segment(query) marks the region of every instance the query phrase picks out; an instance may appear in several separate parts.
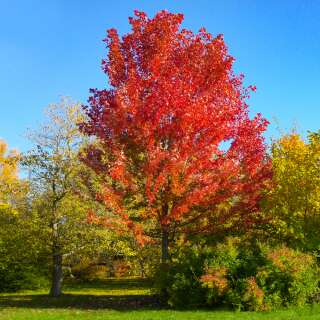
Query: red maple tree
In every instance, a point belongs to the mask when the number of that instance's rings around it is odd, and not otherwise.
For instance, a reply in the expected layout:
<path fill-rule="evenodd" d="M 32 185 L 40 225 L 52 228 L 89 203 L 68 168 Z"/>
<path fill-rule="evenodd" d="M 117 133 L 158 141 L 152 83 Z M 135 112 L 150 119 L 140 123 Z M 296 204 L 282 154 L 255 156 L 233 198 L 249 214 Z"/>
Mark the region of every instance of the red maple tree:
<path fill-rule="evenodd" d="M 151 18 L 142 12 L 135 11 L 135 17 L 128 18 L 133 30 L 120 39 L 115 29 L 109 29 L 107 38 L 108 56 L 102 62 L 102 66 L 109 79 L 110 87 L 102 90 L 92 89 L 86 110 L 89 119 L 81 125 L 83 132 L 96 137 L 100 147 L 92 145 L 87 151 L 84 161 L 103 177 L 104 185 L 100 197 L 116 218 L 108 218 L 107 225 L 116 225 L 130 228 L 141 242 L 153 235 L 152 230 L 160 230 L 162 240 L 162 261 L 167 262 L 169 235 L 179 227 L 212 232 L 216 224 L 224 223 L 235 215 L 242 214 L 242 221 L 249 223 L 251 213 L 257 212 L 260 191 L 268 177 L 268 164 L 265 159 L 265 143 L 262 135 L 268 123 L 260 114 L 250 119 L 246 101 L 254 87 L 244 88 L 242 75 L 236 75 L 232 69 L 234 58 L 228 54 L 222 35 L 213 37 L 203 28 L 196 34 L 181 28 L 183 15 L 161 11 Z M 224 204 L 227 209 L 220 211 Z"/>

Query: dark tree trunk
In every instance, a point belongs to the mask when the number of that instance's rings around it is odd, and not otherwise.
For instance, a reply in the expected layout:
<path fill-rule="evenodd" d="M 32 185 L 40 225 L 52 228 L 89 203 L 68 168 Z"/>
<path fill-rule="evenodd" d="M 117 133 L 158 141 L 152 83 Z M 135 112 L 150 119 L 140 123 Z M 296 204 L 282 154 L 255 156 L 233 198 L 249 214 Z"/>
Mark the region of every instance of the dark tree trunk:
<path fill-rule="evenodd" d="M 161 263 L 163 264 L 167 264 L 169 257 L 169 229 L 167 225 L 163 225 L 162 227 L 161 242 Z M 166 217 L 168 214 L 168 205 L 166 202 L 162 207 L 162 217 Z"/>
<path fill-rule="evenodd" d="M 53 297 L 57 297 L 61 295 L 62 291 L 62 281 L 63 277 L 62 264 L 62 260 L 63 258 L 61 248 L 59 244 L 59 235 L 58 228 L 59 226 L 56 220 L 55 211 L 55 205 L 54 207 L 53 213 L 54 219 L 54 220 L 52 224 L 52 261 L 53 265 L 52 266 L 52 273 L 51 286 L 50 295 Z"/>
<path fill-rule="evenodd" d="M 108 272 L 108 276 L 111 277 L 115 277 L 115 270 L 114 263 L 114 259 L 113 259 L 110 257 L 108 257 L 107 260 Z"/>
<path fill-rule="evenodd" d="M 53 260 L 52 279 L 52 283 L 51 287 L 50 294 L 53 297 L 57 297 L 61 295 L 62 291 L 62 281 L 63 277 L 62 264 L 62 254 L 58 252 L 54 253 L 53 254 Z"/>
<path fill-rule="evenodd" d="M 162 277 L 166 277 L 168 270 L 169 264 L 168 266 L 169 258 L 169 227 L 166 225 L 162 225 L 161 232 L 161 269 Z M 168 299 L 169 298 L 168 294 L 168 290 L 165 286 L 160 289 L 160 301 L 163 305 L 167 305 Z M 168 215 L 168 204 L 164 204 L 162 207 L 162 217 L 164 217 Z"/>
<path fill-rule="evenodd" d="M 144 263 L 143 259 L 139 259 L 140 273 L 141 278 L 145 278 L 146 276 L 145 270 Z"/>
<path fill-rule="evenodd" d="M 168 228 L 163 228 L 162 233 L 162 245 L 161 250 L 162 248 L 161 255 L 161 261 L 164 265 L 165 264 L 168 262 L 169 256 L 169 233 L 167 229 Z"/>
<path fill-rule="evenodd" d="M 161 271 L 162 277 L 166 278 L 169 268 L 169 263 L 168 265 L 169 259 L 169 233 L 167 228 L 163 228 L 162 230 L 161 249 Z M 160 302 L 165 306 L 167 305 L 169 297 L 168 290 L 167 286 L 162 286 L 160 290 Z"/>

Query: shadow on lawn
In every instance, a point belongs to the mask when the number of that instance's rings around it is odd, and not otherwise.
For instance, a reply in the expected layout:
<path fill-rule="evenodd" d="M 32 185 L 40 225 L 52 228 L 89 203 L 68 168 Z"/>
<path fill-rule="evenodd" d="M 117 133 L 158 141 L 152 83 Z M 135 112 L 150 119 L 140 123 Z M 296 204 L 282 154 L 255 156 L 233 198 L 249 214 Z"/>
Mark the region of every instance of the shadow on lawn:
<path fill-rule="evenodd" d="M 53 298 L 44 294 L 13 294 L 0 296 L 0 309 L 9 307 L 26 308 L 63 308 L 86 309 L 112 309 L 119 310 L 142 309 L 159 309 L 161 306 L 157 295 L 129 294 L 130 290 L 150 288 L 150 282 L 139 279 L 108 279 L 104 280 L 94 281 L 83 283 L 70 283 L 65 285 L 65 291 L 77 291 L 64 294 L 58 298 Z M 97 294 L 91 290 L 100 290 L 105 291 L 116 290 L 119 294 L 105 294 L 101 293 Z"/>
<path fill-rule="evenodd" d="M 147 295 L 124 295 L 120 296 L 116 295 L 89 295 L 65 294 L 58 298 L 53 298 L 46 295 L 20 295 L 0 296 L 0 308 L 14 307 L 25 308 L 65 308 L 88 309 L 105 309 L 126 310 L 143 308 L 144 309 L 158 309 L 161 307 L 157 296 Z"/>

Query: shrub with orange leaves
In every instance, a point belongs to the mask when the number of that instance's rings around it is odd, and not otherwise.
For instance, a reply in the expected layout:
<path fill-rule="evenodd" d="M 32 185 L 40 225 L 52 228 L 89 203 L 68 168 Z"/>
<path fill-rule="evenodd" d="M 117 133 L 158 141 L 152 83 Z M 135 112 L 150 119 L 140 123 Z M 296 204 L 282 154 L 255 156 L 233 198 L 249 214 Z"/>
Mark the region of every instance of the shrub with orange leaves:
<path fill-rule="evenodd" d="M 220 268 L 209 268 L 209 269 L 205 275 L 201 276 L 200 280 L 205 287 L 212 289 L 216 289 L 220 295 L 221 294 L 224 293 L 228 288 L 228 282 L 226 278 L 227 272 L 227 268 L 222 267 Z"/>
<path fill-rule="evenodd" d="M 265 304 L 264 303 L 264 293 L 263 291 L 258 285 L 255 277 L 250 277 L 245 280 L 245 291 L 242 298 L 244 303 L 246 304 L 248 310 L 254 310 L 252 311 L 262 310 L 266 310 L 267 308 Z"/>
<path fill-rule="evenodd" d="M 284 246 L 272 249 L 268 251 L 266 255 L 267 263 L 258 270 L 256 278 L 259 285 L 265 293 L 266 299 L 266 303 L 271 307 L 276 307 L 280 305 L 285 305 L 285 306 L 293 304 L 298 305 L 303 305 L 314 295 L 319 291 L 318 282 L 319 284 L 319 269 L 314 257 L 312 255 L 300 252 Z"/>
<path fill-rule="evenodd" d="M 229 237 L 222 242 L 215 245 L 199 245 L 185 244 L 174 257 L 172 265 L 168 270 L 166 277 L 163 283 L 168 289 L 169 301 L 172 306 L 182 307 L 186 304 L 197 306 L 216 306 L 221 305 L 240 310 L 258 310 L 263 311 L 291 305 L 303 305 L 312 299 L 318 291 L 319 271 L 313 257 L 307 254 L 285 247 L 273 248 L 250 239 Z"/>

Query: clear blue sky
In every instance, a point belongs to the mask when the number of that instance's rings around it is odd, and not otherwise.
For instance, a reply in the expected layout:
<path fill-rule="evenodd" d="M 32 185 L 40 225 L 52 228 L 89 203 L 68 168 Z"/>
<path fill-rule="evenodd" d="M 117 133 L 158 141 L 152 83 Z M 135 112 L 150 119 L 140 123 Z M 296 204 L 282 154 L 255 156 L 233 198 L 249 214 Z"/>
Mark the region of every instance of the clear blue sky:
<path fill-rule="evenodd" d="M 295 122 L 303 132 L 320 129 L 320 1 L 306 0 L 257 1 L 251 0 L 225 1 L 203 0 L 191 1 L 144 1 L 52 0 L 48 1 L 24 0 L 0 0 L 0 137 L 4 138 L 12 148 L 17 148 L 23 151 L 29 146 L 23 136 L 27 128 L 36 126 L 43 118 L 43 108 L 50 103 L 57 102 L 60 95 L 67 95 L 78 101 L 86 102 L 89 87 L 106 87 L 107 80 L 100 68 L 100 62 L 106 53 L 102 39 L 107 28 L 116 27 L 121 34 L 129 31 L 128 16 L 132 15 L 134 9 L 146 11 L 150 16 L 162 8 L 185 14 L 184 27 L 197 31 L 202 25 L 213 34 L 223 33 L 231 53 L 236 59 L 235 69 L 246 74 L 246 84 L 255 84 L 258 89 L 250 101 L 251 112 L 260 112 L 271 121 L 276 118 L 282 128 L 289 129 Z M 269 126 L 267 137 L 276 135 L 276 125 Z"/>

